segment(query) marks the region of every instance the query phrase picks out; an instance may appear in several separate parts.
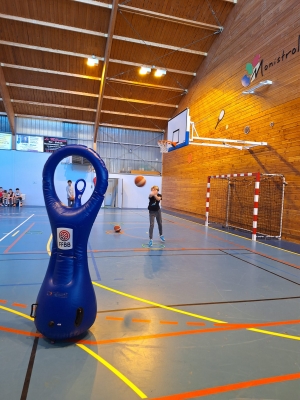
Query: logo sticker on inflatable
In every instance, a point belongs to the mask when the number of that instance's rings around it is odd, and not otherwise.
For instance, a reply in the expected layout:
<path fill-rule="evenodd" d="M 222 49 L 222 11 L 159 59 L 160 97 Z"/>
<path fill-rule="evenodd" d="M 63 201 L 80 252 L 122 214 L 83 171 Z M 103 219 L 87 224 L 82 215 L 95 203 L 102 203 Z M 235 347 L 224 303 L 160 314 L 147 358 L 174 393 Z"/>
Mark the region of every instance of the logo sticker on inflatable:
<path fill-rule="evenodd" d="M 57 228 L 57 245 L 59 249 L 64 250 L 69 250 L 73 248 L 73 229 L 65 228 Z"/>

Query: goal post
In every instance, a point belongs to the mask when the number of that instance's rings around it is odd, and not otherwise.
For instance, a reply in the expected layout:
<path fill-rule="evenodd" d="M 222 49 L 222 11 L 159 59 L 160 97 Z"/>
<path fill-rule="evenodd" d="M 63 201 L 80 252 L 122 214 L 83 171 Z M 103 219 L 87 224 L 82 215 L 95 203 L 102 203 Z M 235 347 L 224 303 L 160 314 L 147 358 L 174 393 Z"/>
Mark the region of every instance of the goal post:
<path fill-rule="evenodd" d="M 205 224 L 207 226 L 211 223 L 218 223 L 225 227 L 239 229 L 251 232 L 253 241 L 258 237 L 271 238 L 281 238 L 283 208 L 285 179 L 283 175 L 279 174 L 264 174 L 257 172 L 255 173 L 244 173 L 208 176 L 207 181 Z"/>

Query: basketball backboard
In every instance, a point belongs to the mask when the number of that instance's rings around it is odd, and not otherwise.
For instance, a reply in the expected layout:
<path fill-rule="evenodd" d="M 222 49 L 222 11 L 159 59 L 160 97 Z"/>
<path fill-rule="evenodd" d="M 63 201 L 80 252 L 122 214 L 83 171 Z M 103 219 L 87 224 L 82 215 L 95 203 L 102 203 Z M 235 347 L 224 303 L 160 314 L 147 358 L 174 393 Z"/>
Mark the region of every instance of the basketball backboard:
<path fill-rule="evenodd" d="M 175 147 L 171 146 L 168 150 L 169 152 L 188 145 L 189 144 L 190 126 L 189 108 L 187 108 L 173 118 L 169 120 L 168 125 L 168 134 L 167 138 L 172 142 L 176 142 L 177 144 Z"/>

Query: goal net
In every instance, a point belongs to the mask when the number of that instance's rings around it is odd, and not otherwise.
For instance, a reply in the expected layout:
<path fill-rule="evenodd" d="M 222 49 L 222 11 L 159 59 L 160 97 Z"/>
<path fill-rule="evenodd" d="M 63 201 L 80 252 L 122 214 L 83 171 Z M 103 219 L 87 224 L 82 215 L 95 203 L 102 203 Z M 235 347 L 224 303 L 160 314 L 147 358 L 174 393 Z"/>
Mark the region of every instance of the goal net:
<path fill-rule="evenodd" d="M 206 214 L 205 226 L 211 223 L 218 223 L 227 228 L 234 228 L 252 232 L 252 238 L 254 241 L 258 237 L 281 238 L 284 192 L 285 180 L 283 175 L 274 174 L 246 173 L 244 174 L 234 174 L 209 176 L 207 183 Z"/>

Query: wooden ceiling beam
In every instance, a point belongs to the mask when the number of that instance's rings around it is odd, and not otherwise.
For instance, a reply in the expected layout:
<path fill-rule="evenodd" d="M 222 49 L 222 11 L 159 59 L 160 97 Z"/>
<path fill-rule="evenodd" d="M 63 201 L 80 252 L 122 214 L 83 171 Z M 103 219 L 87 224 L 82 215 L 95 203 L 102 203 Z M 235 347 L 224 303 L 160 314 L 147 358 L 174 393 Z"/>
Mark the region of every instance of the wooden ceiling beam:
<path fill-rule="evenodd" d="M 3 63 L 1 63 L 1 66 L 7 68 L 23 70 L 36 72 L 52 74 L 57 75 L 67 76 L 92 80 L 100 81 L 101 79 L 102 78 L 91 76 L 71 73 L 45 69 L 40 68 L 36 68 L 18 65 Z"/>
<path fill-rule="evenodd" d="M 183 75 L 196 76 L 196 72 L 185 71 L 172 69 L 171 68 L 161 67 L 157 65 L 156 64 L 156 68 L 163 69 L 167 71 L 168 72 L 170 72 Z M 141 63 L 130 62 L 128 61 L 124 61 L 116 59 L 110 59 L 110 63 L 114 63 L 132 66 L 141 68 Z M 145 64 L 144 66 L 146 66 Z"/>
<path fill-rule="evenodd" d="M 4 45 L 11 46 L 33 50 L 65 55 L 88 59 L 87 58 L 91 55 L 79 53 L 49 48 L 38 46 L 29 45 L 15 42 L 0 40 L 0 44 Z M 172 69 L 163 67 L 156 65 L 156 68 L 164 69 L 168 72 L 172 72 L 178 74 L 193 76 L 196 76 L 196 72 L 192 72 Z M 141 67 L 141 64 L 132 62 L 119 60 L 115 59 L 110 59 L 108 62 L 137 67 Z M 103 57 L 97 57 L 95 58 L 102 62 L 105 61 Z"/>
<path fill-rule="evenodd" d="M 11 103 L 15 103 L 33 105 L 52 108 L 50 107 L 56 108 L 69 109 L 82 111 L 95 112 L 98 110 L 96 109 L 86 108 L 82 107 L 78 107 L 66 105 L 49 103 L 45 103 L 32 101 L 23 100 L 11 99 Z M 151 115 L 137 114 L 121 112 L 106 110 L 102 110 L 101 113 L 108 114 L 117 115 L 128 116 L 132 117 L 149 119 L 164 120 L 168 120 L 171 118 L 166 117 L 162 117 Z M 3 101 L 2 97 L 1 99 L 0 97 L 0 101 Z"/>
<path fill-rule="evenodd" d="M 100 112 L 107 114 L 119 115 L 126 116 L 141 118 L 151 119 L 164 120 L 168 121 L 170 118 L 165 117 L 161 117 L 150 115 L 152 116 L 148 115 L 137 114 L 127 113 L 118 112 L 107 110 L 103 110 Z"/>
<path fill-rule="evenodd" d="M 24 48 L 32 50 L 35 50 L 58 54 L 73 56 L 88 59 L 91 55 L 89 54 L 85 54 L 74 52 L 66 51 L 57 49 L 49 48 L 38 46 L 29 45 L 21 43 L 14 42 L 8 41 L 0 40 L 0 44 L 17 47 Z M 103 61 L 104 59 L 103 57 L 99 57 L 95 56 L 99 61 Z"/>
<path fill-rule="evenodd" d="M 196 21 L 181 18 L 173 16 L 142 9 L 129 6 L 120 4 L 119 7 L 120 10 L 126 12 L 134 14 L 142 15 L 148 17 L 150 17 L 166 21 L 193 27 L 200 28 L 208 30 L 218 31 L 221 27 L 217 25 L 208 24 Z"/>
<path fill-rule="evenodd" d="M 143 128 L 139 126 L 134 126 L 118 125 L 114 124 L 100 123 L 100 126 L 105 126 L 109 127 L 126 129 L 135 130 L 145 131 L 158 132 L 164 133 L 164 131 L 165 130 L 161 129 Z"/>
<path fill-rule="evenodd" d="M 126 37 L 114 35 L 114 39 L 127 42 L 139 44 L 144 45 L 161 48 L 181 52 L 195 54 L 193 55 L 207 56 L 208 54 L 209 53 L 205 52 L 193 50 L 188 49 L 184 47 L 178 47 L 164 44 L 160 43 L 153 42 L 137 39 Z"/>
<path fill-rule="evenodd" d="M 12 83 L 8 83 L 5 85 L 9 86 L 27 89 L 36 90 L 47 91 L 51 92 L 60 93 L 70 94 L 84 96 L 98 98 L 98 94 L 83 92 L 73 91 L 61 89 L 45 87 L 36 86 Z M 160 103 L 155 102 L 145 101 L 139 99 L 123 98 L 119 97 L 105 96 L 104 94 L 103 98 L 112 100 L 123 101 L 130 103 L 130 102 L 144 104 L 155 105 L 174 108 L 178 108 L 178 106 L 174 104 Z"/>
<path fill-rule="evenodd" d="M 112 45 L 113 35 L 115 27 L 116 20 L 118 9 L 118 0 L 113 0 L 111 13 L 108 32 L 108 36 L 106 44 L 105 53 L 100 86 L 98 102 L 94 130 L 94 145 L 96 145 L 97 141 L 98 129 L 99 125 L 102 106 L 105 86 L 106 79 L 109 61 Z"/>
<path fill-rule="evenodd" d="M 82 29 L 65 25 L 51 23 L 43 21 L 20 17 L 4 14 L 0 14 L 0 18 L 18 21 L 24 22 L 37 25 L 50 27 L 52 28 L 66 30 L 74 32 L 81 33 L 103 37 L 107 38 L 108 34 L 105 34 L 100 32 Z M 115 35 L 111 37 L 116 40 L 145 45 L 161 48 L 188 53 L 194 54 L 202 56 L 207 56 L 206 52 L 191 50 L 184 47 L 179 47 L 153 42 L 136 39 L 130 37 L 126 37 Z"/>
<path fill-rule="evenodd" d="M 20 117 L 34 119 L 45 120 L 58 121 L 65 122 L 80 123 L 84 124 L 93 125 L 93 122 L 89 121 L 79 120 L 69 119 L 52 117 L 44 116 L 40 116 L 24 114 L 15 114 L 16 117 Z M 92 139 L 91 140 L 92 142 Z"/>
<path fill-rule="evenodd" d="M 101 32 L 78 28 L 71 26 L 52 23 L 40 20 L 25 18 L 12 15 L 4 14 L 0 13 L 0 18 L 5 19 L 11 20 L 28 23 L 31 24 L 41 26 L 52 27 L 50 28 L 65 30 L 73 32 L 82 33 L 89 35 L 92 35 L 107 38 L 107 34 Z"/>
<path fill-rule="evenodd" d="M 89 76 L 87 75 L 77 74 L 46 69 L 29 67 L 25 66 L 11 64 L 5 63 L 0 63 L 1 66 L 7 68 L 23 70 L 56 75 L 67 76 L 78 78 L 93 80 L 97 81 L 101 81 L 100 77 Z M 155 89 L 171 91 L 183 92 L 187 91 L 185 89 L 160 85 L 143 83 L 143 82 L 134 81 L 118 79 L 114 78 L 107 78 L 107 80 L 111 82 L 115 82 L 121 84 L 131 85 L 150 88 Z"/>
<path fill-rule="evenodd" d="M 1 94 L 4 105 L 5 110 L 9 121 L 11 131 L 14 136 L 15 134 L 15 116 L 10 97 L 5 79 L 5 78 L 2 67 L 0 65 L 0 94 Z"/>
<path fill-rule="evenodd" d="M 52 92 L 63 93 L 77 95 L 85 96 L 89 97 L 93 97 L 98 98 L 98 94 L 91 93 L 85 92 L 72 91 L 63 89 L 54 88 L 44 87 L 29 85 L 20 84 L 12 83 L 7 83 L 7 86 L 9 86 L 21 88 L 34 90 L 38 90 Z"/>
<path fill-rule="evenodd" d="M 165 86 L 155 84 L 145 83 L 137 81 L 124 80 L 113 78 L 107 78 L 107 81 L 122 84 L 130 85 L 134 86 L 145 87 L 153 89 L 165 90 L 169 91 L 186 92 L 187 92 L 187 90 L 182 88 Z"/>
<path fill-rule="evenodd" d="M 104 96 L 105 99 L 115 100 L 120 101 L 124 101 L 130 103 L 138 103 L 142 104 L 155 105 L 165 107 L 178 108 L 178 105 L 174 104 L 160 103 L 148 101 L 138 100 L 140 99 L 125 98 L 109 96 Z"/>
<path fill-rule="evenodd" d="M 70 109 L 83 111 L 96 112 L 96 109 L 87 108 L 71 106 L 67 105 L 56 104 L 50 103 L 46 103 L 23 100 L 13 99 L 10 101 L 13 103 L 27 104 L 47 107 L 51 107 L 65 109 Z"/>
<path fill-rule="evenodd" d="M 87 4 L 104 8 L 108 8 L 111 9 L 112 7 L 112 5 L 111 4 L 103 3 L 99 1 L 89 0 L 71 0 L 71 1 Z"/>

